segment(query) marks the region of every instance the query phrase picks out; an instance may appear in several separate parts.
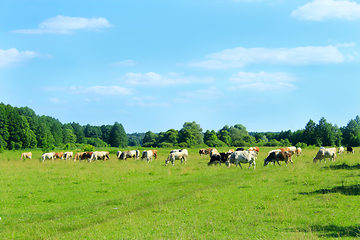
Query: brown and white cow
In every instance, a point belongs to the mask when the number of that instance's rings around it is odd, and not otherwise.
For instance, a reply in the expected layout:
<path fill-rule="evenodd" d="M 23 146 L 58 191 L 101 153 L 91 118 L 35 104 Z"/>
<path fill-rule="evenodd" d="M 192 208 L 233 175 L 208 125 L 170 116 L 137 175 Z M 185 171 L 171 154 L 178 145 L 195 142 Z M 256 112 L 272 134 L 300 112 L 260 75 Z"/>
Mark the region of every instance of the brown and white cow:
<path fill-rule="evenodd" d="M 24 152 L 23 154 L 22 152 L 21 159 L 22 160 L 24 159 L 27 158 L 31 159 L 32 157 L 32 153 L 30 152 Z"/>

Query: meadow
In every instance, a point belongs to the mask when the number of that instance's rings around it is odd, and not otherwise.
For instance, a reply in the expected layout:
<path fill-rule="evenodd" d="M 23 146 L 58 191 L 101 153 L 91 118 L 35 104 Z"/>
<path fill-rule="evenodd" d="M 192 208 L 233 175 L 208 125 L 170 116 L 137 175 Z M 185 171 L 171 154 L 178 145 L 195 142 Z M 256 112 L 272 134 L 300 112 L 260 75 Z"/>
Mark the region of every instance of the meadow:
<path fill-rule="evenodd" d="M 0 239 L 306 239 L 339 238 L 348 239 L 360 237 L 360 178 L 359 149 L 355 149 L 355 154 L 338 155 L 335 162 L 311 162 L 318 149 L 304 149 L 301 156 L 293 158 L 294 164 L 268 165 L 263 167 L 263 160 L 272 148 L 262 147 L 257 160 L 256 169 L 248 169 L 248 165 L 242 164 L 242 169 L 233 165 L 229 169 L 225 165 L 207 166 L 209 156 L 199 156 L 198 149 L 189 149 L 189 158 L 186 165 L 176 161 L 174 165 L 165 166 L 165 161 L 170 149 L 158 149 L 159 156 L 150 163 L 132 159 L 118 161 L 114 153 L 110 155 L 111 160 L 94 162 L 61 160 L 40 162 L 41 151 L 33 151 L 33 159 L 20 160 L 21 151 L 6 151 L 0 154 L 0 218 Z M 218 149 L 224 151 L 229 149 Z"/>

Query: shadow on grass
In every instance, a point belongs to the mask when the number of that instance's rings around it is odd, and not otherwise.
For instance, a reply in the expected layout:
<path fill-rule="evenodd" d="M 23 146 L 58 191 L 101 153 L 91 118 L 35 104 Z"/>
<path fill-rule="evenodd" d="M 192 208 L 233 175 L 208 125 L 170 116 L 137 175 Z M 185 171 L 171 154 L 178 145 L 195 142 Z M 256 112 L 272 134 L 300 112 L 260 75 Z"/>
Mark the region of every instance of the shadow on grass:
<path fill-rule="evenodd" d="M 330 225 L 324 226 L 318 225 L 314 225 L 309 229 L 304 229 L 300 231 L 304 232 L 308 232 L 310 231 L 316 233 L 321 237 L 335 238 L 344 237 L 352 237 L 356 238 L 360 237 L 360 227 L 358 226 L 342 226 Z"/>
<path fill-rule="evenodd" d="M 343 164 L 339 164 L 330 166 L 326 166 L 324 167 L 325 169 L 338 170 L 342 169 L 351 170 L 356 170 L 360 169 L 360 164 L 353 165 L 349 165 L 345 163 L 341 163 Z"/>
<path fill-rule="evenodd" d="M 346 186 L 337 186 L 333 188 L 329 189 L 321 189 L 311 192 L 300 192 L 300 194 L 305 195 L 325 194 L 332 193 L 340 193 L 346 195 L 360 195 L 360 184 L 356 184 L 358 185 Z"/>

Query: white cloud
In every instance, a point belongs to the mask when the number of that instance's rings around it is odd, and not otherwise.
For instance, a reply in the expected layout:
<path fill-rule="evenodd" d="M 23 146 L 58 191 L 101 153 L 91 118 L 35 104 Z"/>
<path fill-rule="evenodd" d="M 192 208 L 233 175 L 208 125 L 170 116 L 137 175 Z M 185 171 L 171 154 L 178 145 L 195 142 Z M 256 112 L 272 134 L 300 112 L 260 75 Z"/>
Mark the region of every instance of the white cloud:
<path fill-rule="evenodd" d="M 164 86 L 175 85 L 188 84 L 194 82 L 208 83 L 214 81 L 214 78 L 210 77 L 185 76 L 181 74 L 175 73 L 170 73 L 164 76 L 161 75 L 153 72 L 145 73 L 146 74 L 138 73 L 133 73 L 131 72 L 126 74 L 123 78 L 123 79 L 127 83 L 133 85 L 141 85 Z"/>
<path fill-rule="evenodd" d="M 331 0 L 315 0 L 300 7 L 292 12 L 291 16 L 299 18 L 303 20 L 316 21 L 320 21 L 330 19 L 343 19 L 352 21 L 360 19 L 360 5 L 353 1 L 343 0 L 339 1 Z"/>
<path fill-rule="evenodd" d="M 83 94 L 96 95 L 107 96 L 111 95 L 124 96 L 130 95 L 134 92 L 133 91 L 132 89 L 125 88 L 117 86 L 108 86 L 110 87 L 105 86 L 101 86 L 83 87 L 63 87 L 53 86 L 49 86 L 47 87 L 43 87 L 44 92 L 45 91 L 57 91 L 69 93 L 74 94 Z"/>
<path fill-rule="evenodd" d="M 36 57 L 40 57 L 43 56 L 43 55 L 37 52 L 31 51 L 23 51 L 21 52 L 19 51 L 15 48 L 10 48 L 12 49 L 4 50 L 0 49 L 0 68 L 15 66 L 21 63 Z"/>
<path fill-rule="evenodd" d="M 233 75 L 230 79 L 231 82 L 236 83 L 252 83 L 257 82 L 255 83 L 264 82 L 290 82 L 295 80 L 295 76 L 294 78 L 291 74 L 281 72 L 271 73 L 262 72 L 256 73 L 243 72 L 239 72 L 239 73 Z"/>
<path fill-rule="evenodd" d="M 23 29 L 12 31 L 16 33 L 35 34 L 43 34 L 47 33 L 64 34 L 71 34 L 75 30 L 85 29 L 90 30 L 99 30 L 103 28 L 108 28 L 112 26 L 107 19 L 103 18 L 91 18 L 71 17 L 58 15 L 58 16 L 51 18 L 47 19 L 43 22 L 39 24 L 39 29 Z"/>
<path fill-rule="evenodd" d="M 48 100 L 52 103 L 58 104 L 62 101 L 58 98 L 51 98 Z"/>
<path fill-rule="evenodd" d="M 228 90 L 233 91 L 249 91 L 253 92 L 274 91 L 292 91 L 298 88 L 290 82 L 296 81 L 296 78 L 290 74 L 281 72 L 271 73 L 262 72 L 256 73 L 240 72 L 233 75 L 230 81 L 234 83 L 240 84 L 240 85 L 229 87 Z"/>
<path fill-rule="evenodd" d="M 124 60 L 126 61 L 121 61 L 112 63 L 109 65 L 116 67 L 123 67 L 132 66 L 136 66 L 137 64 L 137 62 L 132 60 Z"/>
<path fill-rule="evenodd" d="M 339 63 L 344 61 L 344 57 L 337 47 L 329 45 L 331 46 L 322 46 L 316 47 L 312 46 L 291 48 L 277 48 L 273 49 L 267 48 L 247 48 L 239 47 L 231 49 L 227 49 L 220 52 L 207 55 L 205 58 L 212 59 L 205 61 L 188 64 L 191 66 L 198 66 L 212 69 L 217 68 L 221 69 L 241 67 L 250 64 L 266 64 L 273 65 L 277 64 L 290 65 L 325 64 L 334 63 Z"/>

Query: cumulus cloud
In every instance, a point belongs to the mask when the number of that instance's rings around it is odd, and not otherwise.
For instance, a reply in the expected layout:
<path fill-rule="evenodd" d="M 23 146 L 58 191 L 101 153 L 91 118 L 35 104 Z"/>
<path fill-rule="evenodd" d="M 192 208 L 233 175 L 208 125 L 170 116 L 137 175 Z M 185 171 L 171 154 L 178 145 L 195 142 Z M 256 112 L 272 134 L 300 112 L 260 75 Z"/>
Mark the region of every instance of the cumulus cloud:
<path fill-rule="evenodd" d="M 16 48 L 12 48 L 7 50 L 0 49 L 0 68 L 15 66 L 21 63 L 29 60 L 33 58 L 38 57 L 45 56 L 35 51 L 18 51 Z"/>
<path fill-rule="evenodd" d="M 13 32 L 17 33 L 32 34 L 44 34 L 48 33 L 61 34 L 70 34 L 77 30 L 83 29 L 90 30 L 99 30 L 104 28 L 108 28 L 112 26 L 107 19 L 103 18 L 91 18 L 71 17 L 58 15 L 58 16 L 51 18 L 47 19 L 43 22 L 39 24 L 39 28 L 35 29 L 26 29 L 14 30 Z"/>
<path fill-rule="evenodd" d="M 339 51 L 337 47 L 329 45 L 331 46 L 322 46 L 316 47 L 312 46 L 291 48 L 277 48 L 273 49 L 267 48 L 246 48 L 240 47 L 224 50 L 217 53 L 210 54 L 205 57 L 211 60 L 197 62 L 193 62 L 188 65 L 192 66 L 203 67 L 211 69 L 221 69 L 241 67 L 250 64 L 268 64 L 273 65 L 277 64 L 288 65 L 297 65 L 320 64 L 338 63 L 343 62 L 344 58 L 343 54 Z"/>
<path fill-rule="evenodd" d="M 273 73 L 260 72 L 258 73 L 240 72 L 233 75 L 230 79 L 231 82 L 235 83 L 240 85 L 233 86 L 228 88 L 228 90 L 233 91 L 238 91 L 238 90 L 255 92 L 270 91 L 292 91 L 298 88 L 291 82 L 296 81 L 296 78 L 292 75 L 288 73 L 279 72 Z"/>
<path fill-rule="evenodd" d="M 134 85 L 143 85 L 162 86 L 177 85 L 188 84 L 194 82 L 208 83 L 214 81 L 214 78 L 210 77 L 183 76 L 185 75 L 181 74 L 175 73 L 169 73 L 163 76 L 159 74 L 153 72 L 145 73 L 146 74 L 138 73 L 133 73 L 131 72 L 126 74 L 123 78 L 124 81 L 129 84 Z"/>
<path fill-rule="evenodd" d="M 292 12 L 291 16 L 296 17 L 303 20 L 316 21 L 321 21 L 329 19 L 343 19 L 352 21 L 360 19 L 360 5 L 353 1 L 343 0 L 338 1 L 332 0 L 315 0 L 300 7 Z"/>
<path fill-rule="evenodd" d="M 112 63 L 109 65 L 116 67 L 123 67 L 132 66 L 136 66 L 137 64 L 137 62 L 132 60 L 124 60 L 126 61 L 121 61 Z"/>

